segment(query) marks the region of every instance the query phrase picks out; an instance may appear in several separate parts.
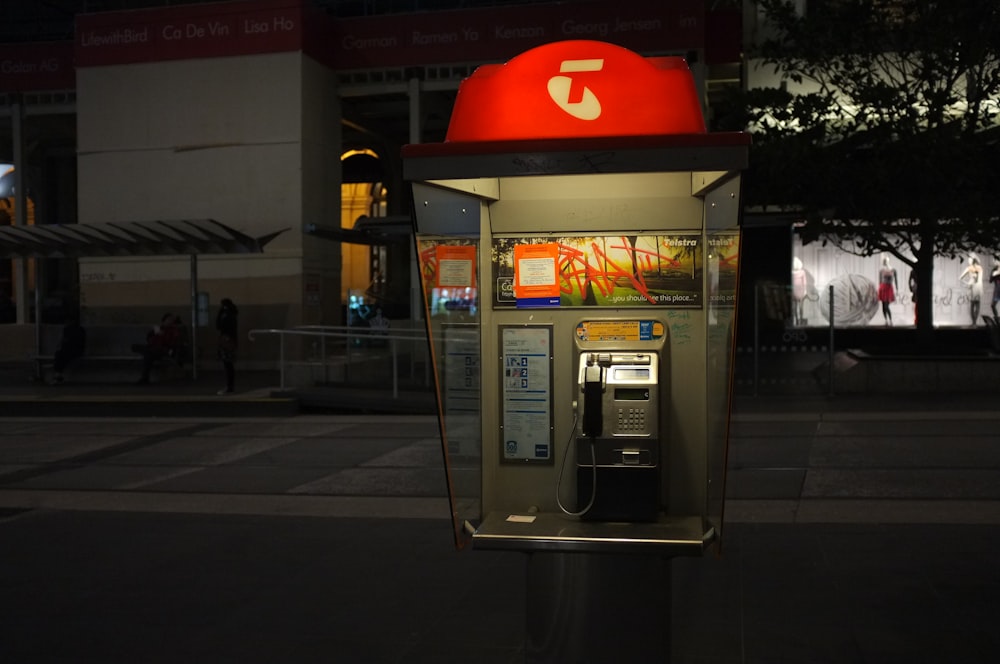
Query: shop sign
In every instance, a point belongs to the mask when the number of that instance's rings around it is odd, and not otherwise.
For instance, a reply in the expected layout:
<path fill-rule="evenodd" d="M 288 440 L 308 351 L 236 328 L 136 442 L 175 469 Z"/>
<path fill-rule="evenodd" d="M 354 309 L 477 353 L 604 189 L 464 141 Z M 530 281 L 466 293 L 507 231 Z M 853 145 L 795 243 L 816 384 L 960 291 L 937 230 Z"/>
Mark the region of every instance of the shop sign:
<path fill-rule="evenodd" d="M 240 2 L 216 2 L 80 14 L 76 20 L 76 65 L 89 66 L 301 51 L 338 71 L 504 61 L 535 46 L 563 40 L 598 39 L 635 51 L 702 51 L 705 47 L 706 11 L 702 0 L 631 0 L 626 3 L 608 3 L 601 0 L 577 1 L 570 15 L 561 1 L 514 7 L 483 7 L 455 10 L 336 18 L 323 11 L 311 0 L 244 0 Z"/>
<path fill-rule="evenodd" d="M 75 35 L 75 58 L 77 66 L 95 66 L 294 51 L 302 50 L 306 12 L 300 0 L 253 0 L 248 2 L 213 3 L 141 10 L 82 14 L 77 17 Z M 323 15 L 311 16 L 310 20 L 325 23 Z"/>
<path fill-rule="evenodd" d="M 0 91 L 8 92 L 54 90 L 75 89 L 75 71 L 73 61 L 73 42 L 59 42 L 0 44 Z"/>
<path fill-rule="evenodd" d="M 632 0 L 614 3 L 598 0 L 589 2 L 576 0 L 570 13 L 563 2 L 538 3 L 513 7 L 486 7 L 441 11 L 345 18 L 337 20 L 333 61 L 338 69 L 366 69 L 380 67 L 428 65 L 461 62 L 503 62 L 534 47 L 557 41 L 587 39 L 606 41 L 637 52 L 662 52 L 666 47 L 680 53 L 705 48 L 706 4 L 700 0 Z"/>
<path fill-rule="evenodd" d="M 315 273 L 307 273 L 304 277 L 304 304 L 307 306 L 320 306 L 322 301 L 322 282 L 319 274 Z"/>

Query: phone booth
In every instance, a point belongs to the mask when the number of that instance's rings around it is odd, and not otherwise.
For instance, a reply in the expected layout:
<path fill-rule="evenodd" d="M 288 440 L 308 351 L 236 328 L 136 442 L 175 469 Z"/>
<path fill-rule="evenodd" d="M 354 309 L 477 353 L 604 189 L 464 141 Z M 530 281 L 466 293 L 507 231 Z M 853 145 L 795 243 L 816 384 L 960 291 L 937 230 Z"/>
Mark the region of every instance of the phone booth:
<path fill-rule="evenodd" d="M 480 66 L 460 87 L 445 143 L 404 146 L 403 175 L 412 185 L 414 223 L 456 542 L 474 548 L 524 552 L 527 569 L 527 661 L 668 661 L 670 650 L 670 560 L 677 556 L 699 556 L 721 537 L 737 286 L 741 173 L 748 163 L 749 136 L 742 133 L 707 133 L 693 78 L 683 58 L 647 58 L 603 41 L 565 41 L 534 48 L 501 65 Z"/>

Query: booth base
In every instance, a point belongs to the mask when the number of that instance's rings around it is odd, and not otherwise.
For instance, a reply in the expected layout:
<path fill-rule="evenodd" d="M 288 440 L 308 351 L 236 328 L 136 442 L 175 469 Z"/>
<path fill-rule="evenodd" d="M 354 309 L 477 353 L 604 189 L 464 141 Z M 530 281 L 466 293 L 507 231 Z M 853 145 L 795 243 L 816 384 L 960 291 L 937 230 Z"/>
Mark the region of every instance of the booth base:
<path fill-rule="evenodd" d="M 572 662 L 670 662 L 671 613 L 670 559 L 643 555 L 608 555 L 538 552 L 527 555 L 527 575 L 525 661 L 532 663 Z"/>
<path fill-rule="evenodd" d="M 526 631 L 525 662 L 670 662 L 671 606 L 670 561 L 674 556 L 700 556 L 716 534 L 700 517 L 668 517 L 662 514 L 657 521 L 640 523 L 580 521 L 567 515 L 549 513 L 519 514 L 489 513 L 473 536 L 473 548 L 523 551 L 527 554 Z"/>

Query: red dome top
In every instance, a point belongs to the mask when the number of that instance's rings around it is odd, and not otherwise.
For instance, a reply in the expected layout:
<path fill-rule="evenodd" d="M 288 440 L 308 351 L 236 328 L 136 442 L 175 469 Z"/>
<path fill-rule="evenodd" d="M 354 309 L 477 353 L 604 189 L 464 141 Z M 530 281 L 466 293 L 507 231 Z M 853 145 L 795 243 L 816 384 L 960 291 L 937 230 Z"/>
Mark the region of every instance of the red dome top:
<path fill-rule="evenodd" d="M 522 53 L 503 65 L 487 65 L 480 67 L 460 85 L 445 141 L 465 142 L 610 136 L 645 136 L 704 133 L 706 129 L 693 77 L 684 59 L 679 57 L 645 58 L 620 46 L 598 41 L 574 40 L 547 44 Z"/>

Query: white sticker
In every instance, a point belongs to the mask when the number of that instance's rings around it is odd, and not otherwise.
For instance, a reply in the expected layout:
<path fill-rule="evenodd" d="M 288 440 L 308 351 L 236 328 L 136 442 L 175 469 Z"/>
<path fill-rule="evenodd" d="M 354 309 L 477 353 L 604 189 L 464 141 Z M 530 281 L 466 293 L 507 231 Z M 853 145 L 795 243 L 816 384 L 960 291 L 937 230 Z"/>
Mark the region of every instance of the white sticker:
<path fill-rule="evenodd" d="M 536 518 L 535 516 L 523 515 L 509 515 L 506 520 L 509 522 L 520 523 L 533 523 Z"/>

